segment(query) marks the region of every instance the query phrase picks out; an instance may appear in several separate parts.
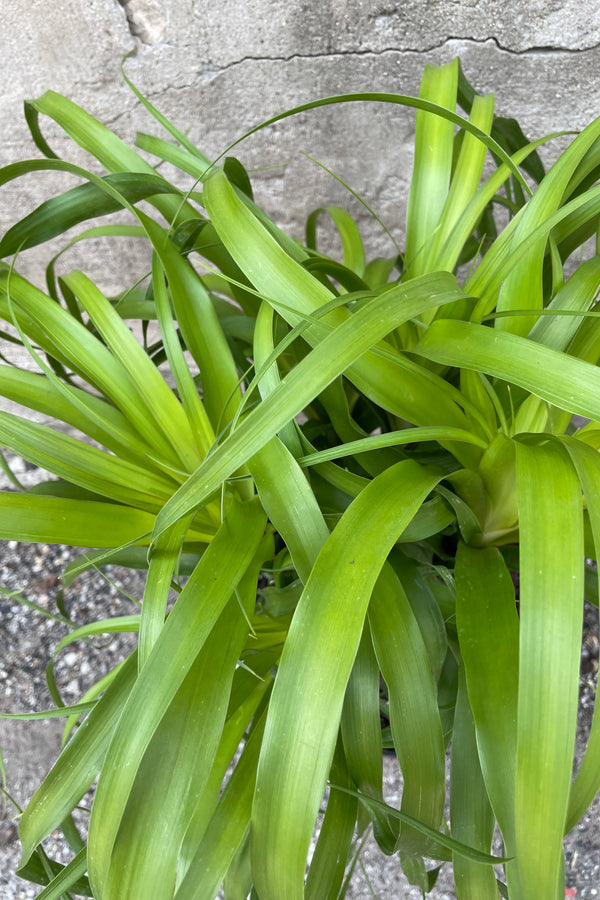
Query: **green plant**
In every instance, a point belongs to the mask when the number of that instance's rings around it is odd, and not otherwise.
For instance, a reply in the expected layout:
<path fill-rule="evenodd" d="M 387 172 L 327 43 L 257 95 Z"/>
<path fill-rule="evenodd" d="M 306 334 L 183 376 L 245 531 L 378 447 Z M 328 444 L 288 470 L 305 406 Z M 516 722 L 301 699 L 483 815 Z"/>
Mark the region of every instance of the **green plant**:
<path fill-rule="evenodd" d="M 1 395 L 68 424 L 106 449 L 1 412 L 0 444 L 60 476 L 33 491 L 1 493 L 0 537 L 98 548 L 93 561 L 149 566 L 140 617 L 93 624 L 86 632 L 139 630 L 139 650 L 72 707 L 45 714 L 68 715 L 70 740 L 20 819 L 24 877 L 46 884 L 44 900 L 74 891 L 101 899 L 210 900 L 224 879 L 227 899 L 342 898 L 359 837 L 370 824 L 384 853 L 398 853 L 405 872 L 426 891 L 436 880 L 424 860 L 452 861 L 458 898 L 529 900 L 564 896 L 563 836 L 587 809 L 600 784 L 600 716 L 596 713 L 585 757 L 572 784 L 585 558 L 596 559 L 600 533 L 600 333 L 595 305 L 600 283 L 599 256 L 582 261 L 579 248 L 596 235 L 600 205 L 600 119 L 576 137 L 547 173 L 515 122 L 494 117 L 493 99 L 475 94 L 456 62 L 426 69 L 419 98 L 369 94 L 319 100 L 300 109 L 360 100 L 416 107 L 416 162 L 409 196 L 405 253 L 367 262 L 356 223 L 339 208 L 327 208 L 344 246 L 342 263 L 318 251 L 315 237 L 320 208 L 309 218 L 305 247 L 289 239 L 254 203 L 248 177 L 238 160 L 212 163 L 140 96 L 176 143 L 140 135 L 139 146 L 198 180 L 185 194 L 74 103 L 51 92 L 25 106 L 32 134 L 45 158 L 4 167 L 0 183 L 32 171 L 67 170 L 84 181 L 14 224 L 0 241 L 0 256 L 11 257 L 100 215 L 126 208 L 136 224 L 93 226 L 77 237 L 143 238 L 153 248 L 150 280 L 110 299 L 81 271 L 59 275 L 51 259 L 45 293 L 17 274 L 18 259 L 0 270 L 0 312 L 41 370 L 36 374 L 1 365 Z M 108 171 L 103 178 L 56 158 L 42 136 L 37 116 L 49 115 Z M 400 811 L 385 805 L 382 790 L 382 746 L 395 749 L 405 782 Z M 60 826 L 77 854 L 65 869 L 45 858 L 39 842 Z M 71 812 L 99 775 L 86 847 L 74 831 Z M 158 321 L 160 339 L 138 344 L 125 321 Z M 304 866 L 326 784 L 330 793 L 306 884 Z M 450 830 L 444 820 L 446 746 L 452 742 Z M 501 859 L 489 855 L 496 821 L 505 843 Z M 494 862 L 504 862 L 506 886 L 495 878 Z M 179 596 L 167 616 L 168 593 L 173 585 Z M 488 148 L 497 167 L 483 177 Z M 520 573 L 518 608 L 511 573 Z M 255 598 L 261 570 L 269 579 Z M 90 564 L 87 553 L 68 575 Z M 591 421 L 575 428 L 573 413 Z M 236 767 L 219 793 L 233 757 Z"/>

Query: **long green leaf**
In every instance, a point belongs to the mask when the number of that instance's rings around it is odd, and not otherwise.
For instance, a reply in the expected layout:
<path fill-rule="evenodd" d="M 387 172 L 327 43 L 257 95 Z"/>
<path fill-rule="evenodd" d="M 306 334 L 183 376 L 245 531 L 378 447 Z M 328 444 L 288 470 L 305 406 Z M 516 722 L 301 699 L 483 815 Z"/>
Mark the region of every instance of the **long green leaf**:
<path fill-rule="evenodd" d="M 247 831 L 250 819 L 258 758 L 261 746 L 262 729 L 265 721 L 261 720 L 248 740 L 240 758 L 224 790 L 208 828 L 184 878 L 174 896 L 174 900 L 213 900 L 229 866 Z"/>
<path fill-rule="evenodd" d="M 154 253 L 152 263 L 152 282 L 155 306 L 165 350 L 182 405 L 185 410 L 196 441 L 203 457 L 214 443 L 215 436 L 187 363 L 177 334 L 166 288 L 164 271 L 156 253 Z"/>
<path fill-rule="evenodd" d="M 4 258 L 49 240 L 62 234 L 75 225 L 93 218 L 109 214 L 121 210 L 122 205 L 94 183 L 87 183 L 71 189 L 41 204 L 31 213 L 21 219 L 5 233 L 0 241 L 0 257 Z M 115 188 L 132 204 L 154 195 L 163 194 L 180 194 L 178 190 L 156 175 L 125 172 L 108 176 L 104 180 Z M 2 181 L 8 180 L 9 173 L 5 171 Z"/>
<path fill-rule="evenodd" d="M 120 459 L 41 424 L 35 423 L 9 413 L 0 412 L 0 445 L 43 468 L 98 495 L 107 497 L 154 513 L 174 492 L 177 482 L 170 482 L 156 472 L 145 470 L 139 465 Z"/>
<path fill-rule="evenodd" d="M 318 219 L 321 213 L 327 213 L 333 221 L 342 242 L 343 256 L 343 265 L 361 278 L 365 268 L 365 252 L 359 230 L 354 220 L 345 209 L 335 206 L 328 206 L 316 210 L 308 216 L 306 224 L 307 245 L 316 250 L 316 228 Z"/>
<path fill-rule="evenodd" d="M 402 812 L 436 829 L 441 825 L 445 798 L 445 767 L 443 734 L 438 706 L 436 689 L 426 647 L 417 621 L 402 585 L 391 566 L 384 566 L 373 593 L 368 613 L 373 635 L 373 641 L 382 675 L 388 689 L 391 733 L 403 776 Z M 422 836 L 406 827 L 400 834 L 398 845 L 401 849 L 412 854 L 435 855 L 423 841 Z"/>
<path fill-rule="evenodd" d="M 477 192 L 481 178 L 487 152 L 484 144 L 471 134 L 465 133 L 450 187 L 437 229 L 425 251 L 426 260 L 429 270 L 433 270 L 440 249 L 444 245 L 462 214 Z M 493 121 L 494 99 L 493 95 L 482 96 L 478 95 L 474 99 L 469 120 L 486 132 L 490 131 Z M 427 205 L 427 196 L 422 201 Z"/>
<path fill-rule="evenodd" d="M 458 549 L 456 563 L 456 620 L 461 653 L 465 669 L 469 701 L 475 725 L 481 768 L 492 807 L 501 829 L 507 851 L 512 856 L 515 852 L 515 790 L 517 739 L 517 712 L 519 677 L 519 623 L 512 580 L 500 553 L 496 548 L 476 549 L 460 543 Z"/>
<path fill-rule="evenodd" d="M 366 620 L 361 639 L 346 689 L 341 719 L 341 735 L 343 743 L 343 754 L 348 772 L 357 788 L 363 793 L 383 799 L 383 772 L 381 727 L 379 703 L 380 677 L 369 625 Z M 377 834 L 377 823 L 374 823 L 375 833 L 381 847 L 386 841 L 392 844 L 388 851 L 393 853 L 396 835 L 386 829 L 384 834 Z M 359 819 L 358 829 L 361 834 L 369 822 Z"/>
<path fill-rule="evenodd" d="M 41 900 L 56 900 L 64 895 L 66 891 L 73 888 L 78 880 L 84 875 L 87 869 L 87 853 L 84 847 L 38 895 Z"/>
<path fill-rule="evenodd" d="M 204 787 L 191 816 L 180 850 L 178 862 L 178 884 L 182 881 L 202 841 L 218 803 L 226 773 L 240 746 L 246 732 L 250 730 L 256 717 L 260 718 L 260 708 L 272 686 L 273 677 L 268 671 L 274 663 L 276 656 L 270 651 L 260 654 L 253 654 L 252 659 L 253 671 L 238 666 L 234 675 L 227 720 L 224 725 L 218 749 Z M 240 685 L 246 688 L 245 692 L 240 690 Z"/>
<path fill-rule="evenodd" d="M 374 479 L 349 507 L 320 553 L 297 608 L 284 650 L 268 714 L 253 811 L 252 852 L 255 883 L 262 900 L 302 898 L 306 855 L 333 754 L 346 685 L 358 646 L 371 592 L 390 548 L 440 477 L 409 461 L 403 461 Z"/>
<path fill-rule="evenodd" d="M 468 699 L 464 669 L 459 670 L 459 685 L 452 741 L 451 788 L 451 816 L 452 834 L 458 840 L 483 852 L 489 852 L 494 828 L 494 818 L 490 805 L 480 767 L 474 723 Z M 498 900 L 498 891 L 493 868 L 476 864 L 459 854 L 453 854 L 453 869 L 457 900 Z"/>
<path fill-rule="evenodd" d="M 227 147 L 215 161 L 216 163 L 236 146 L 253 134 L 278 122 L 304 112 L 329 106 L 355 102 L 373 102 L 404 106 L 432 113 L 451 122 L 477 137 L 504 163 L 508 165 L 511 171 L 522 186 L 526 193 L 530 194 L 530 189 L 517 167 L 500 144 L 484 131 L 452 110 L 422 97 L 382 92 L 362 92 L 356 93 L 336 95 L 314 100 L 289 109 L 270 118 L 253 127 Z"/>
<path fill-rule="evenodd" d="M 113 850 L 137 771 L 155 732 L 203 645 L 256 551 L 264 530 L 265 516 L 257 502 L 242 504 L 234 502 L 226 519 L 190 577 L 155 643 L 151 654 L 140 673 L 112 742 L 99 780 L 91 818 L 88 851 L 90 881 L 101 898 L 107 889 Z"/>
<path fill-rule="evenodd" d="M 139 539 L 140 544 L 147 544 L 156 518 L 151 514 L 132 507 L 99 502 L 75 500 L 24 493 L 19 494 L 2 491 L 0 495 L 0 539 L 44 543 L 68 544 L 74 546 L 101 548 L 119 546 Z"/>
<path fill-rule="evenodd" d="M 600 285 L 600 257 L 596 256 L 580 266 L 547 306 L 547 310 L 587 311 L 596 299 Z M 574 336 L 583 319 L 575 315 L 569 316 L 548 316 L 540 317 L 529 333 L 530 338 L 556 350 L 565 350 Z"/>
<path fill-rule="evenodd" d="M 71 811 L 88 789 L 100 770 L 108 745 L 125 701 L 135 681 L 137 663 L 135 653 L 122 668 L 101 699 L 96 702 L 92 711 L 63 750 L 47 776 L 32 797 L 19 822 L 19 835 L 22 845 L 22 865 L 30 858 L 37 845 L 57 827 Z"/>
<path fill-rule="evenodd" d="M 469 203 L 465 207 L 451 231 L 445 243 L 437 257 L 432 264 L 432 268 L 442 269 L 453 271 L 458 261 L 461 252 L 466 242 L 472 234 L 486 209 L 502 186 L 509 178 L 511 171 L 507 165 L 502 164 L 497 169 L 481 186 Z M 526 168 L 529 157 L 536 155 L 536 149 L 559 135 L 551 134 L 521 148 L 514 153 L 511 158 L 513 166 L 522 165 Z M 493 245 L 496 253 L 501 245 L 502 232 Z M 510 222 L 507 228 L 510 238 Z"/>
<path fill-rule="evenodd" d="M 48 376 L 0 364 L 0 395 L 30 409 L 59 420 L 76 428 L 91 437 L 116 454 L 132 461 L 139 461 L 140 457 L 147 462 L 150 449 L 148 444 L 141 440 L 136 430 L 115 407 L 98 397 L 81 389 L 70 386 L 68 393 L 60 391 Z M 86 415 L 81 408 L 89 410 Z"/>
<path fill-rule="evenodd" d="M 358 810 L 357 799 L 339 790 L 331 790 L 327 802 L 327 806 L 311 862 L 307 878 L 305 895 L 307 900 L 338 900 L 351 847 L 352 838 Z M 341 746 L 338 741 L 330 774 L 330 778 L 333 784 L 350 787 L 351 783 Z"/>
<path fill-rule="evenodd" d="M 509 857 L 496 857 L 482 852 L 474 848 L 464 844 L 443 833 L 439 833 L 417 820 L 386 804 L 351 789 L 336 785 L 332 785 L 333 789 L 345 792 L 356 797 L 367 806 L 396 819 L 400 822 L 420 831 L 434 843 L 438 843 L 452 853 L 460 854 L 476 862 L 491 865 L 509 862 Z"/>
<path fill-rule="evenodd" d="M 25 114 L 34 135 L 42 139 L 37 145 L 51 158 L 43 161 L 48 169 L 54 162 L 57 168 L 62 163 L 50 149 L 43 139 L 38 124 L 39 113 L 54 119 L 61 128 L 77 143 L 85 150 L 90 153 L 111 173 L 141 173 L 156 178 L 156 173 L 152 166 L 119 138 L 108 128 L 72 101 L 53 91 L 47 91 L 42 97 L 25 102 Z M 169 221 L 178 213 L 184 218 L 186 213 L 178 196 L 163 196 L 155 195 L 153 203 Z"/>
<path fill-rule="evenodd" d="M 415 160 L 408 201 L 406 234 L 406 259 L 408 272 L 414 277 L 427 272 L 427 252 L 444 207 L 449 189 L 453 154 L 454 122 L 420 108 L 416 115 L 415 138 Z M 443 67 L 426 65 L 422 79 L 420 93 L 421 98 L 453 111 L 456 107 L 458 79 L 458 60 L 454 59 Z"/>
<path fill-rule="evenodd" d="M 261 500 L 270 520 L 284 539 L 300 578 L 306 582 L 318 553 L 330 532 L 306 476 L 279 438 L 274 437 L 251 458 L 249 465 Z M 276 471 L 279 478 L 272 477 Z"/>
<path fill-rule="evenodd" d="M 150 447 L 157 447 L 156 454 L 165 453 L 167 460 L 173 455 L 173 451 L 141 403 L 140 399 L 123 366 L 100 340 L 92 335 L 85 326 L 41 291 L 9 269 L 4 264 L 0 264 L 0 292 L 9 296 L 17 309 L 21 308 L 43 334 L 41 346 L 61 361 L 65 362 L 89 384 L 98 388 L 120 409 Z M 37 331 L 31 333 L 25 321 L 24 331 L 37 340 Z"/>
<path fill-rule="evenodd" d="M 203 504 L 225 479 L 257 452 L 283 426 L 302 410 L 328 383 L 394 327 L 424 309 L 450 302 L 460 294 L 454 288 L 455 281 L 450 275 L 439 274 L 416 279 L 374 298 L 368 306 L 364 306 L 326 338 L 288 374 L 261 405 L 247 416 L 236 429 L 205 461 L 162 510 L 157 520 L 156 535 L 194 508 Z"/>
<path fill-rule="evenodd" d="M 583 603 L 583 525 L 581 487 L 568 455 L 559 442 L 542 439 L 527 441 L 523 438 L 517 444 L 517 459 L 520 517 L 520 636 L 515 805 L 516 846 L 521 887 L 517 900 L 535 895 L 552 898 L 562 896 L 564 873 L 562 841 L 566 822 L 577 722 L 578 686 Z"/>
<path fill-rule="evenodd" d="M 436 440 L 448 442 L 453 441 L 466 441 L 484 449 L 489 445 L 475 434 L 461 429 L 447 428 L 438 428 L 434 426 L 424 426 L 370 436 L 354 441 L 349 441 L 338 446 L 300 457 L 299 464 L 303 466 L 311 466 L 325 461 L 362 453 L 375 449 L 385 448 L 424 441 Z"/>
<path fill-rule="evenodd" d="M 168 232 L 147 216 L 137 213 L 138 217 L 148 234 L 168 280 L 175 316 L 187 347 L 199 367 L 202 380 L 204 404 L 213 428 L 217 431 L 226 426 L 234 415 L 241 398 L 236 368 L 222 328 L 212 302 L 199 277 L 188 261 L 180 255 L 169 238 Z"/>
<path fill-rule="evenodd" d="M 173 581 L 179 561 L 184 538 L 189 522 L 188 518 L 181 520 L 161 535 L 160 539 L 151 548 L 147 556 L 148 569 L 143 598 L 141 615 L 138 654 L 138 663 L 140 670 L 145 664 L 164 624 Z"/>
<path fill-rule="evenodd" d="M 600 120 L 596 119 L 584 130 L 561 155 L 541 182 L 533 197 L 524 209 L 523 214 L 513 236 L 513 246 L 518 246 L 522 239 L 527 237 L 556 211 L 575 168 L 600 134 Z M 498 311 L 524 308 L 543 308 L 542 266 L 546 240 L 543 235 L 522 257 L 503 281 L 498 297 L 497 307 Z M 522 335 L 527 334 L 533 322 L 523 317 L 497 319 L 496 328 Z"/>
<path fill-rule="evenodd" d="M 248 625 L 236 598 L 232 596 L 153 735 L 139 768 L 129 796 L 111 858 L 110 868 L 102 896 L 107 900 L 152 896 L 154 900 L 171 900 L 174 894 L 178 853 L 191 814 L 206 782 L 218 745 L 225 717 L 235 666 L 247 635 Z M 246 616 L 252 611 L 255 601 L 256 572 L 253 592 L 243 598 Z"/>
<path fill-rule="evenodd" d="M 185 412 L 166 382 L 118 313 L 94 283 L 82 272 L 74 271 L 63 277 L 63 282 L 76 296 L 103 338 L 106 345 L 125 370 L 148 414 L 162 434 L 165 444 L 175 452 L 185 467 L 192 470 L 199 464 L 201 457 L 197 447 Z"/>
<path fill-rule="evenodd" d="M 596 702 L 586 749 L 571 788 L 565 832 L 570 831 L 586 812 L 600 788 L 600 703 Z M 600 459 L 599 454 L 581 442 L 566 438 L 564 444 L 569 453 L 580 480 L 592 528 L 597 557 L 600 546 Z"/>
<path fill-rule="evenodd" d="M 523 337 L 472 323 L 448 320 L 434 322 L 413 352 L 446 365 L 456 366 L 493 375 L 520 386 L 561 409 L 596 420 L 600 419 L 600 371 L 597 367 Z"/>
<path fill-rule="evenodd" d="M 281 316 L 294 327 L 333 298 L 330 291 L 284 250 L 239 198 L 222 173 L 216 173 L 207 180 L 204 193 L 206 208 L 223 243 L 248 278 Z M 346 375 L 375 402 L 399 416 L 417 424 L 444 424 L 460 427 L 465 425 L 465 418 L 456 404 L 457 397 L 447 383 L 422 367 L 392 351 L 391 345 L 379 352 L 375 350 L 351 361 Z M 333 327 L 347 321 L 350 314 L 340 309 L 309 325 L 303 335 L 312 346 L 323 340 Z M 396 328 L 411 315 L 394 322 L 392 328 Z M 395 388 L 401 378 L 403 386 L 401 392 Z M 381 296 L 370 301 L 369 306 L 380 301 Z M 408 290 L 408 285 L 393 290 Z"/>

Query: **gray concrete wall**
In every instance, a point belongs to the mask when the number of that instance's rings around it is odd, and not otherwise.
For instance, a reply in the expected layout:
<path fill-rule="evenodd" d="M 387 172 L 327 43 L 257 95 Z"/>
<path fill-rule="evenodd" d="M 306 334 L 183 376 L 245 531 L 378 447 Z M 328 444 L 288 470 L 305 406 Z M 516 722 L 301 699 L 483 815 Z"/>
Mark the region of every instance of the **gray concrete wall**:
<path fill-rule="evenodd" d="M 158 128 L 120 78 L 119 63 L 128 50 L 136 53 L 125 63 L 130 78 L 208 154 L 216 154 L 250 126 L 287 107 L 323 95 L 364 89 L 416 93 L 425 61 L 442 62 L 460 54 L 469 79 L 482 91 L 495 90 L 499 112 L 516 115 L 533 137 L 556 129 L 580 128 L 600 112 L 600 3 L 575 0 L 530 0 L 522 5 L 506 0 L 402 0 L 228 0 L 50 0 L 3 0 L 3 26 L 0 38 L 0 164 L 36 154 L 23 119 L 22 100 L 52 88 L 69 96 L 130 141 L 138 129 L 158 132 Z M 252 137 L 235 151 L 248 166 L 278 166 L 256 177 L 258 198 L 282 224 L 298 235 L 305 213 L 323 202 L 349 202 L 344 190 L 299 152 L 304 150 L 327 164 L 364 196 L 391 227 L 401 234 L 411 162 L 413 114 L 394 107 L 355 105 L 310 112 Z M 0 189 L 0 230 L 67 179 L 36 174 Z M 46 126 L 58 153 L 73 153 L 55 127 Z M 118 267 L 108 252 L 103 265 L 107 289 Z M 40 273 L 33 250 L 22 261 L 35 275 Z"/>

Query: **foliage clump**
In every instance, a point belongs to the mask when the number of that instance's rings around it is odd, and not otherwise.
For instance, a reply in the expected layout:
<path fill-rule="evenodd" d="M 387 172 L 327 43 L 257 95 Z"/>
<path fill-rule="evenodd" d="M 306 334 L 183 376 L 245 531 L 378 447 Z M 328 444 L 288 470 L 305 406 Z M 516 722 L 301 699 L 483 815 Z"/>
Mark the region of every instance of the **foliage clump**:
<path fill-rule="evenodd" d="M 25 105 L 32 136 L 44 157 L 0 169 L 0 184 L 30 172 L 68 171 L 81 182 L 15 223 L 0 240 L 0 305 L 5 339 L 20 342 L 32 358 L 33 371 L 0 365 L 0 395 L 70 426 L 71 435 L 7 412 L 0 413 L 0 445 L 59 476 L 31 490 L 1 492 L 0 537 L 93 547 L 67 574 L 114 561 L 149 569 L 140 615 L 91 624 L 86 635 L 128 629 L 139 633 L 138 650 L 67 710 L 51 682 L 59 715 L 68 716 L 69 741 L 19 820 L 23 877 L 45 884 L 44 899 L 77 892 L 103 900 L 212 900 L 224 881 L 226 899 L 280 900 L 342 898 L 368 827 L 385 854 L 396 854 L 410 881 L 429 891 L 443 862 L 452 862 L 458 898 L 557 898 L 564 887 L 563 836 L 586 811 L 600 784 L 600 718 L 597 714 L 580 770 L 572 782 L 583 601 L 598 599 L 584 568 L 600 545 L 600 331 L 596 306 L 600 277 L 597 245 L 583 262 L 581 248 L 597 235 L 600 191 L 600 119 L 588 125 L 546 174 L 536 151 L 514 120 L 495 117 L 493 97 L 476 94 L 456 62 L 426 68 L 419 98 L 374 93 L 325 98 L 274 118 L 329 104 L 364 101 L 416 107 L 415 163 L 410 190 L 404 251 L 368 260 L 357 225 L 340 207 L 318 208 L 308 219 L 305 242 L 294 242 L 255 204 L 248 174 L 234 156 L 212 162 L 135 91 L 175 142 L 139 135 L 139 147 L 194 179 L 186 193 L 74 103 L 52 92 Z M 108 298 L 89 276 L 49 260 L 45 292 L 19 275 L 19 254 L 117 209 L 130 212 L 128 225 L 88 225 L 76 238 L 142 239 L 153 251 L 147 278 Z M 39 127 L 39 115 L 51 117 L 107 170 L 102 177 L 55 157 Z M 395 750 L 404 785 L 400 810 L 384 803 L 382 749 Z M 60 826 L 76 854 L 65 868 L 47 858 L 40 842 Z M 86 845 L 75 832 L 71 812 L 97 779 Z M 335 260 L 317 248 L 317 223 L 327 218 L 340 237 L 344 258 Z M 307 875 L 305 869 L 314 826 L 328 786 L 325 814 Z M 450 822 L 445 822 L 445 752 L 451 746 Z M 495 824 L 504 840 L 502 857 L 490 855 Z M 133 336 L 130 322 L 142 323 L 142 343 Z"/>

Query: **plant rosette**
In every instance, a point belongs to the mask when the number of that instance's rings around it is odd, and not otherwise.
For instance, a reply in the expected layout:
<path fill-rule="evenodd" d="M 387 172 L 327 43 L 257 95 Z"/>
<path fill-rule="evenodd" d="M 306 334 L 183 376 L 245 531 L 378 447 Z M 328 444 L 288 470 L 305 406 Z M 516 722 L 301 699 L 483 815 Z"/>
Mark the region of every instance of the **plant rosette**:
<path fill-rule="evenodd" d="M 0 364 L 0 395 L 59 423 L 64 430 L 1 411 L 0 445 L 56 475 L 56 480 L 0 493 L 0 538 L 94 547 L 68 568 L 69 581 L 85 568 L 114 562 L 148 569 L 140 615 L 81 627 L 60 643 L 122 629 L 139 633 L 138 650 L 67 709 L 48 671 L 56 709 L 34 715 L 67 717 L 65 747 L 20 818 L 21 876 L 42 885 L 44 900 L 76 892 L 102 900 L 212 900 L 223 884 L 226 900 L 319 900 L 345 897 L 368 828 L 385 854 L 395 854 L 411 882 L 429 892 L 443 863 L 452 862 L 457 898 L 556 898 L 564 893 L 563 838 L 587 810 L 600 785 L 600 717 L 595 714 L 583 762 L 572 780 L 584 597 L 597 604 L 597 586 L 584 561 L 597 559 L 600 536 L 600 333 L 596 303 L 600 282 L 599 248 L 582 255 L 596 235 L 600 201 L 600 119 L 576 136 L 546 174 L 536 150 L 550 137 L 530 143 L 514 120 L 495 116 L 493 97 L 476 94 L 457 62 L 425 68 L 419 97 L 379 93 L 332 96 L 284 112 L 249 132 L 321 106 L 364 101 L 416 109 L 415 160 L 409 195 L 404 249 L 361 197 L 392 243 L 392 255 L 368 260 L 357 224 L 340 206 L 319 207 L 309 216 L 304 243 L 291 240 L 254 202 L 249 176 L 230 150 L 213 162 L 130 85 L 172 140 L 140 134 L 137 147 L 192 179 L 188 190 L 168 181 L 136 151 L 75 104 L 52 91 L 25 105 L 28 124 L 41 156 L 0 169 L 0 184 L 34 172 L 69 172 L 79 183 L 14 223 L 0 240 L 0 308 L 4 339 L 22 345 L 32 367 Z M 109 297 L 82 271 L 67 271 L 69 247 L 97 236 L 120 245 L 137 238 L 152 249 L 151 272 Z M 39 117 L 50 117 L 106 171 L 101 176 L 56 157 L 43 135 Z M 80 226 L 48 263 L 45 291 L 19 274 L 20 255 Z M 394 749 L 404 783 L 400 809 L 385 803 L 382 775 L 383 748 Z M 64 868 L 46 856 L 41 842 L 60 827 L 75 854 Z M 96 783 L 86 844 L 73 824 L 72 811 Z M 318 249 L 317 228 L 324 223 L 338 234 L 344 252 L 339 261 Z M 451 745 L 450 822 L 445 821 L 447 746 Z M 97 224 L 98 217 L 126 210 L 129 224 Z M 322 804 L 325 809 L 307 873 L 311 841 Z M 503 839 L 501 855 L 491 853 L 496 824 Z"/>

